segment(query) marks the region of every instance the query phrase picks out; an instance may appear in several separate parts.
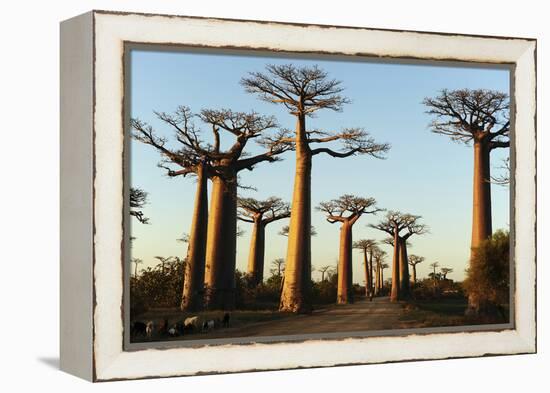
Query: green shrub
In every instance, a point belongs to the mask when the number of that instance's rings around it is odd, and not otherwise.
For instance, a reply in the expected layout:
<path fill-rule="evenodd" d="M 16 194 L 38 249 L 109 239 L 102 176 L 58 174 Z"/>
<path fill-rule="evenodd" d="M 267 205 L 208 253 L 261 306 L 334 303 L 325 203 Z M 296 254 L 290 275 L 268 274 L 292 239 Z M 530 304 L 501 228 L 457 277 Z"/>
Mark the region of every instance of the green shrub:
<path fill-rule="evenodd" d="M 509 232 L 500 230 L 492 234 L 492 237 L 482 242 L 479 247 L 474 250 L 464 283 L 464 288 L 468 296 L 470 311 L 478 312 L 493 312 L 495 308 L 505 308 L 509 303 L 509 282 L 510 278 L 509 269 L 509 263 L 510 245 Z"/>

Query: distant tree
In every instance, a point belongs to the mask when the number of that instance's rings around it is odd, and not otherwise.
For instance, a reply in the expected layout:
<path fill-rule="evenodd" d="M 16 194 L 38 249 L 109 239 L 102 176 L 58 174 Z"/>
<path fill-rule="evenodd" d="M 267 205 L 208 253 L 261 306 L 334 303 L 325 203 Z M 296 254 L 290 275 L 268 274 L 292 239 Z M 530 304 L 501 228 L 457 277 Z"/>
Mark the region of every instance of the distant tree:
<path fill-rule="evenodd" d="M 252 281 L 253 286 L 257 285 L 263 280 L 265 247 L 265 227 L 269 224 L 276 221 L 290 216 L 290 208 L 288 203 L 284 203 L 280 198 L 275 197 L 271 197 L 266 200 L 261 201 L 253 198 L 238 198 L 238 219 L 253 224 L 253 228 L 251 238 L 247 273 Z"/>
<path fill-rule="evenodd" d="M 446 280 L 447 274 L 454 272 L 452 268 L 448 268 L 442 267 L 440 270 L 442 275 L 442 279 L 445 280 Z"/>
<path fill-rule="evenodd" d="M 510 272 L 509 268 L 510 242 L 509 232 L 500 230 L 494 233 L 492 237 L 482 242 L 479 247 L 474 250 L 473 258 L 470 260 L 470 264 L 466 272 L 466 277 L 463 284 L 468 296 L 468 313 L 477 315 L 482 314 L 491 314 L 495 313 L 498 307 L 508 305 L 510 293 Z"/>
<path fill-rule="evenodd" d="M 353 302 L 352 259 L 352 227 L 363 214 L 375 214 L 382 210 L 376 207 L 376 202 L 374 198 L 363 198 L 347 194 L 327 202 L 321 202 L 317 208 L 326 214 L 328 223 L 341 223 L 340 234 L 340 241 L 338 271 L 339 280 L 338 284 L 337 303 L 342 304 Z M 369 268 L 368 261 L 367 268 Z"/>
<path fill-rule="evenodd" d="M 149 218 L 145 217 L 141 209 L 147 204 L 148 193 L 141 189 L 132 187 L 130 190 L 129 200 L 130 210 L 130 215 L 136 218 L 140 223 L 145 224 L 149 224 Z"/>
<path fill-rule="evenodd" d="M 431 274 L 434 281 L 437 281 L 438 277 L 436 270 L 440 265 L 439 262 L 435 262 L 429 265 L 433 270 L 432 274 Z"/>
<path fill-rule="evenodd" d="M 169 257 L 155 256 L 154 258 L 160 261 L 159 267 L 160 266 L 162 272 L 164 272 L 166 264 L 170 263 L 170 262 L 173 258 L 174 257 Z"/>
<path fill-rule="evenodd" d="M 295 147 L 296 165 L 289 234 L 284 285 L 280 305 L 281 311 L 300 312 L 307 312 L 311 310 L 311 235 L 310 231 L 311 221 L 311 174 L 313 157 L 319 154 L 326 154 L 337 159 L 362 154 L 380 158 L 390 147 L 386 144 L 378 144 L 362 128 L 352 128 L 333 133 L 307 129 L 306 118 L 323 109 L 339 111 L 349 100 L 341 95 L 343 88 L 340 81 L 331 79 L 325 71 L 316 66 L 297 67 L 292 64 L 268 65 L 265 72 L 252 72 L 240 81 L 247 92 L 255 94 L 262 100 L 284 106 L 296 119 L 296 127 L 293 137 L 288 139 Z M 331 142 L 340 142 L 342 149 L 337 150 L 324 146 Z"/>
<path fill-rule="evenodd" d="M 373 290 L 373 257 L 375 249 L 377 244 L 376 240 L 372 239 L 361 239 L 352 243 L 352 247 L 361 251 L 363 255 L 363 260 L 365 276 L 365 294 L 368 298 L 370 296 Z"/>
<path fill-rule="evenodd" d="M 484 240 L 490 237 L 492 232 L 491 205 L 491 193 L 490 152 L 498 148 L 508 148 L 510 144 L 509 134 L 510 130 L 509 110 L 510 104 L 508 94 L 497 91 L 482 89 L 472 90 L 468 89 L 452 90 L 443 89 L 436 98 L 424 98 L 423 103 L 427 108 L 427 113 L 433 115 L 434 119 L 431 125 L 432 132 L 448 136 L 454 141 L 468 145 L 473 142 L 474 153 L 472 239 L 471 244 L 472 252 Z"/>
<path fill-rule="evenodd" d="M 284 271 L 284 268 L 285 262 L 284 258 L 277 258 L 270 263 L 273 267 L 270 272 L 273 275 L 281 276 Z"/>
<path fill-rule="evenodd" d="M 425 259 L 424 257 L 411 254 L 408 261 L 409 264 L 412 268 L 412 280 L 413 284 L 416 284 L 417 280 L 417 278 L 416 265 L 423 262 Z"/>
<path fill-rule="evenodd" d="M 138 277 L 138 265 L 142 264 L 143 262 L 143 260 L 139 258 L 132 258 L 132 263 L 134 264 L 135 268 L 134 273 L 134 277 Z"/>
<path fill-rule="evenodd" d="M 321 281 L 325 281 L 325 275 L 332 267 L 329 265 L 328 265 L 318 268 L 318 270 L 321 274 Z"/>
<path fill-rule="evenodd" d="M 391 242 L 394 246 L 392 277 L 391 301 L 395 301 L 408 298 L 410 295 L 410 288 L 407 249 L 407 239 L 416 233 L 417 235 L 427 233 L 428 229 L 426 225 L 419 223 L 421 216 L 406 214 L 396 211 L 389 211 L 386 215 L 378 224 L 370 224 L 369 226 L 389 234 L 392 238 Z M 404 233 L 400 232 L 407 231 Z"/>
<path fill-rule="evenodd" d="M 376 266 L 375 282 L 374 295 L 378 295 L 383 288 L 383 266 L 388 266 L 384 263 L 387 253 L 380 248 L 375 246 L 373 255 Z"/>

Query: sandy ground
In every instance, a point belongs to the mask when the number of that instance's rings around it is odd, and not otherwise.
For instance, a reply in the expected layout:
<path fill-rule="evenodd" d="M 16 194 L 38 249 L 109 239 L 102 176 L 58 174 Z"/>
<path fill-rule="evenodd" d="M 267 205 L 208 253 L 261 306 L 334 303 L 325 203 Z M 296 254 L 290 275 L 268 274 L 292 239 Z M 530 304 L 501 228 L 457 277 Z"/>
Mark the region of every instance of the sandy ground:
<path fill-rule="evenodd" d="M 380 330 L 402 328 L 404 324 L 400 319 L 405 313 L 401 304 L 392 303 L 387 298 L 375 298 L 372 302 L 367 299 L 360 299 L 353 304 L 345 305 L 334 305 L 324 309 L 315 310 L 312 314 L 294 316 L 270 321 L 253 323 L 240 327 L 221 328 L 204 334 L 196 334 L 175 338 L 181 340 L 225 338 L 306 334 Z"/>

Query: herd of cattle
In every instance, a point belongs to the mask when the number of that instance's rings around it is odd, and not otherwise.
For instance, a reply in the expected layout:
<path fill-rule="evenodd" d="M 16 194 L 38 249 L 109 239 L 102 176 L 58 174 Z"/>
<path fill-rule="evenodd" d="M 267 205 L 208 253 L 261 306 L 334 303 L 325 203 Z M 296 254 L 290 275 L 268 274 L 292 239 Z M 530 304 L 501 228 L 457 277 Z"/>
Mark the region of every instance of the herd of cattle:
<path fill-rule="evenodd" d="M 183 320 L 172 324 L 166 319 L 158 322 L 151 320 L 145 322 L 141 321 L 135 321 L 131 323 L 131 338 L 144 338 L 149 339 L 167 337 L 176 337 L 199 332 L 207 333 L 216 328 L 223 327 L 229 327 L 230 317 L 230 313 L 225 313 L 222 318 L 210 319 L 205 319 L 198 316 L 188 317 Z"/>

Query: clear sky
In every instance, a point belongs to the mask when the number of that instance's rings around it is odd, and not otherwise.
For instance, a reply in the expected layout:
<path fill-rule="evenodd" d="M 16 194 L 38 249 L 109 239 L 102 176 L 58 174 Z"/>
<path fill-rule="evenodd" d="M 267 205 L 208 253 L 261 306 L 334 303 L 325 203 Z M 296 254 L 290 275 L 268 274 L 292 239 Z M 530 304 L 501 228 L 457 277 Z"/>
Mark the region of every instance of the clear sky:
<path fill-rule="evenodd" d="M 312 179 L 312 205 L 348 194 L 376 198 L 379 207 L 419 215 L 430 228 L 430 234 L 411 237 L 409 253 L 424 256 L 427 260 L 416 267 L 420 278 L 430 272 L 429 264 L 437 260 L 441 266 L 455 269 L 448 278 L 462 280 L 467 263 L 471 232 L 473 148 L 452 142 L 448 137 L 431 133 L 428 128 L 430 118 L 421 102 L 424 97 L 437 95 L 440 89 L 477 88 L 495 89 L 509 94 L 509 70 L 497 69 L 383 63 L 365 60 L 288 58 L 245 55 L 133 50 L 131 54 L 131 115 L 151 124 L 159 134 L 171 139 L 173 132 L 155 117 L 153 110 L 171 112 L 179 105 L 185 105 L 197 112 L 203 108 L 230 108 L 236 111 L 255 111 L 276 117 L 282 126 L 293 130 L 295 120 L 283 107 L 258 100 L 254 95 L 246 94 L 238 81 L 250 71 L 263 71 L 266 64 L 291 63 L 298 65 L 318 65 L 343 84 L 346 96 L 352 100 L 342 112 L 318 111 L 316 117 L 308 120 L 308 127 L 334 131 L 347 127 L 364 127 L 377 141 L 390 143 L 392 147 L 385 160 L 362 156 L 340 159 L 318 154 L 314 159 Z M 156 264 L 155 255 L 185 257 L 187 244 L 175 241 L 189 231 L 195 188 L 194 178 L 169 178 L 156 166 L 160 156 L 152 147 L 133 140 L 131 144 L 131 185 L 149 192 L 149 204 L 143 209 L 151 224 L 144 226 L 132 220 L 132 256 L 143 259 L 146 266 Z M 286 152 L 279 163 L 258 165 L 254 171 L 241 172 L 242 184 L 255 187 L 257 191 L 241 190 L 239 195 L 263 199 L 273 195 L 291 201 L 294 167 L 294 152 Z M 339 225 L 328 223 L 322 213 L 314 210 L 311 219 L 319 235 L 312 238 L 312 266 L 336 265 L 338 253 Z M 493 229 L 509 228 L 509 188 L 492 184 Z M 277 234 L 289 220 L 281 220 L 268 226 L 266 232 L 266 275 L 273 259 L 286 256 L 286 238 Z M 366 214 L 354 225 L 353 240 L 365 238 L 384 239 L 386 234 L 367 227 L 368 223 L 376 223 L 381 217 Z M 251 224 L 238 222 L 245 234 L 237 240 L 237 269 L 246 270 Z M 353 282 L 363 283 L 361 256 L 358 250 L 354 250 Z M 497 149 L 492 154 L 493 173 L 497 174 L 508 149 Z M 262 150 L 251 142 L 246 148 L 252 155 Z M 391 263 L 391 246 L 382 245 L 390 256 L 386 262 Z M 384 278 L 392 276 L 388 268 Z M 315 280 L 321 274 L 313 272 Z"/>

